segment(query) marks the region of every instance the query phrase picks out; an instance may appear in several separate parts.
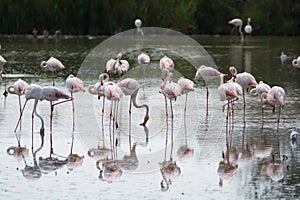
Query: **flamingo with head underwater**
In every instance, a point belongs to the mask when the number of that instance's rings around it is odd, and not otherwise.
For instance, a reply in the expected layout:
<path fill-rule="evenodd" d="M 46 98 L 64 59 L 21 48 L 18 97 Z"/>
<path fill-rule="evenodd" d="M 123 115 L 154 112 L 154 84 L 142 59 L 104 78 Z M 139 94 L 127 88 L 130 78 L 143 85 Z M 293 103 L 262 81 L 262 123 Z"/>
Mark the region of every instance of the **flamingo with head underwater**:
<path fill-rule="evenodd" d="M 121 89 L 125 95 L 129 95 L 130 97 L 129 111 L 129 115 L 131 115 L 131 105 L 133 104 L 136 108 L 140 108 L 145 107 L 146 111 L 146 113 L 144 119 L 144 121 L 139 125 L 145 126 L 147 122 L 149 119 L 149 109 L 148 105 L 144 104 L 140 105 L 139 106 L 136 102 L 137 95 L 140 87 L 138 82 L 134 79 L 130 78 L 125 78 L 127 79 L 124 79 L 118 83 L 117 84 Z"/>

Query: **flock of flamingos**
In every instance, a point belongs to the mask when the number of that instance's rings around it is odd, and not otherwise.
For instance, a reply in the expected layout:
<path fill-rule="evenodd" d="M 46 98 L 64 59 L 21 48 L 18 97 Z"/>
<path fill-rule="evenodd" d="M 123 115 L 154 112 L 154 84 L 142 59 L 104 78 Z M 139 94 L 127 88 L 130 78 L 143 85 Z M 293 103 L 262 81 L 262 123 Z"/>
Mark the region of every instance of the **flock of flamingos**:
<path fill-rule="evenodd" d="M 280 113 L 285 104 L 286 95 L 284 89 L 279 86 L 275 86 L 271 87 L 262 81 L 257 82 L 252 74 L 246 72 L 238 73 L 236 67 L 229 67 L 230 74 L 223 73 L 214 68 L 202 65 L 197 69 L 195 76 L 195 81 L 205 80 L 206 88 L 206 115 L 208 115 L 208 107 L 209 91 L 208 84 L 209 80 L 219 78 L 220 82 L 218 89 L 219 99 L 226 102 L 223 106 L 223 111 L 227 108 L 226 123 L 231 115 L 233 124 L 234 114 L 234 102 L 243 97 L 243 114 L 245 123 L 246 102 L 245 93 L 249 91 L 250 96 L 257 96 L 261 99 L 262 126 L 264 122 L 264 110 L 265 106 L 271 107 L 274 112 L 276 107 L 278 110 L 277 127 L 279 127 L 280 119 Z M 0 54 L 0 75 L 4 74 L 4 78 L 5 90 L 3 95 L 14 94 L 18 96 L 19 107 L 20 111 L 18 120 L 14 132 L 16 133 L 19 127 L 21 131 L 23 112 L 29 100 L 34 100 L 32 112 L 32 118 L 35 116 L 41 120 L 40 134 L 44 135 L 45 130 L 43 117 L 37 111 L 38 102 L 44 100 L 50 102 L 50 133 L 52 133 L 52 120 L 54 107 L 65 102 L 71 102 L 73 114 L 73 132 L 75 131 L 74 96 L 73 94 L 80 91 L 85 92 L 83 81 L 71 74 L 66 80 L 66 84 L 69 94 L 55 86 L 55 72 L 65 68 L 61 61 L 53 57 L 41 62 L 41 67 L 46 68 L 52 72 L 52 86 L 42 86 L 35 84 L 28 85 L 24 80 L 19 79 L 12 85 L 6 87 L 4 65 L 6 61 Z M 122 58 L 122 53 L 120 53 L 114 58 L 109 59 L 106 64 L 106 72 L 99 75 L 99 80 L 93 85 L 88 87 L 89 93 L 97 96 L 103 99 L 102 112 L 102 119 L 103 121 L 105 99 L 111 101 L 110 112 L 110 123 L 116 130 L 119 126 L 117 121 L 118 111 L 118 103 L 124 95 L 130 96 L 129 113 L 131 116 L 131 109 L 132 105 L 137 108 L 145 108 L 145 113 L 144 117 L 140 124 L 145 127 L 149 119 L 149 106 L 145 104 L 139 105 L 136 100 L 140 86 L 137 80 L 130 78 L 121 79 L 118 83 L 109 80 L 112 74 L 124 75 L 130 69 L 130 65 L 128 61 Z M 186 95 L 184 110 L 186 112 L 188 93 L 195 90 L 194 81 L 181 77 L 177 82 L 173 81 L 174 61 L 170 58 L 165 56 L 160 59 L 161 78 L 162 82 L 158 91 L 165 97 L 165 102 L 166 122 L 168 119 L 168 105 L 169 103 L 171 114 L 171 120 L 174 117 L 172 103 L 178 97 L 182 95 Z M 176 176 L 180 173 L 180 169 L 172 162 L 166 162 L 161 171 L 164 180 L 161 183 L 161 190 L 167 190 L 170 177 Z M 111 177 L 120 175 L 120 168 L 118 171 L 116 166 L 110 166 L 106 165 L 106 171 L 100 170 L 99 178 L 103 178 L 103 172 L 106 177 L 109 177 L 108 173 L 115 173 Z M 220 170 L 219 173 L 234 173 L 237 167 L 228 162 L 224 162 L 219 165 Z M 137 59 L 138 65 L 150 64 L 150 58 L 146 53 L 141 53 Z M 300 69 L 300 56 L 292 61 L 292 66 Z M 290 137 L 293 141 L 298 139 L 298 132 L 294 127 Z M 224 82 L 224 77 L 232 76 L 227 82 Z M 21 97 L 25 95 L 25 101 L 22 106 Z M 250 23 L 248 18 L 248 25 Z M 220 186 L 222 184 L 220 179 Z"/>

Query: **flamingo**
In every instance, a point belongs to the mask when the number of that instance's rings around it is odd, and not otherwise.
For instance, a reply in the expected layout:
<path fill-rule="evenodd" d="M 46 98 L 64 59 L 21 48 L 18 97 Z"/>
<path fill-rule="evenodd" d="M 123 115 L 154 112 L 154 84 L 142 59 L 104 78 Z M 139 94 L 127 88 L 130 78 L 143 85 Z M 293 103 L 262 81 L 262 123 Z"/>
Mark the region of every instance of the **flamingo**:
<path fill-rule="evenodd" d="M 55 85 L 54 80 L 54 75 L 55 71 L 62 69 L 64 69 L 65 68 L 63 64 L 57 59 L 53 57 L 51 57 L 46 61 L 42 61 L 41 63 L 41 67 L 47 68 L 48 70 L 52 71 L 52 83 L 53 87 Z"/>
<path fill-rule="evenodd" d="M 172 81 L 173 74 L 168 71 L 170 70 L 166 69 L 163 69 L 162 74 L 167 77 L 164 80 L 164 81 L 160 87 L 160 91 L 165 97 L 166 116 L 166 121 L 167 119 L 167 102 L 166 98 L 168 98 L 170 102 L 171 113 L 171 117 L 173 120 L 173 115 L 172 100 L 176 100 L 176 98 L 182 94 L 182 89 L 179 84 L 178 84 Z"/>
<path fill-rule="evenodd" d="M 260 96 L 260 98 L 263 93 L 268 93 L 271 89 L 271 87 L 267 84 L 262 81 L 261 80 L 257 86 L 256 84 L 256 87 L 251 89 L 250 91 L 250 95 L 253 96 Z M 263 102 L 261 102 L 262 118 L 263 120 L 264 116 L 264 109 Z"/>
<path fill-rule="evenodd" d="M 115 63 L 116 65 L 116 60 L 112 58 L 110 58 L 106 63 L 106 72 L 109 74 L 113 73 L 115 69 L 114 70 Z"/>
<path fill-rule="evenodd" d="M 75 111 L 74 104 L 73 93 L 79 92 L 80 91 L 85 92 L 85 91 L 82 80 L 78 78 L 71 74 L 71 76 L 70 74 L 66 80 L 66 84 L 68 89 L 71 94 L 72 102 L 73 119 L 73 132 L 75 129 Z"/>
<path fill-rule="evenodd" d="M 244 30 L 247 35 L 251 35 L 252 30 L 252 26 L 250 25 L 251 21 L 251 19 L 252 18 L 248 17 L 247 22 L 247 24 L 244 28 Z"/>
<path fill-rule="evenodd" d="M 299 135 L 297 131 L 297 129 L 298 128 L 294 127 L 293 126 L 292 131 L 290 134 L 290 139 L 293 140 L 298 140 Z"/>
<path fill-rule="evenodd" d="M 137 57 L 138 63 L 139 65 L 148 64 L 150 63 L 150 58 L 147 54 L 143 53 L 141 53 L 138 57 L 138 59 Z"/>
<path fill-rule="evenodd" d="M 174 68 L 174 63 L 172 59 L 165 55 L 164 57 L 160 59 L 160 68 L 161 70 L 165 69 L 165 68 L 169 70 L 173 70 Z"/>
<path fill-rule="evenodd" d="M 140 87 L 138 82 L 134 79 L 130 78 L 127 78 L 121 81 L 117 84 L 121 89 L 126 96 L 128 95 L 132 97 L 130 97 L 129 114 L 131 115 L 131 104 L 133 104 L 136 108 L 140 108 L 145 107 L 146 111 L 146 113 L 144 119 L 144 121 L 139 125 L 145 126 L 147 122 L 149 119 L 149 109 L 148 105 L 144 104 L 142 105 L 138 105 L 136 102 L 137 95 Z"/>
<path fill-rule="evenodd" d="M 231 31 L 231 35 L 233 35 L 233 31 L 236 31 L 236 35 L 238 34 L 238 30 L 240 34 L 243 39 L 243 35 L 242 28 L 243 23 L 242 19 L 236 18 L 235 18 L 231 20 L 227 23 L 232 25 L 234 26 Z"/>
<path fill-rule="evenodd" d="M 279 127 L 280 120 L 280 116 L 281 108 L 283 108 L 285 104 L 286 94 L 283 88 L 279 86 L 273 86 L 269 92 L 261 94 L 262 102 L 265 104 L 271 107 L 273 107 L 274 110 L 277 105 L 279 107 L 278 116 L 277 124 Z"/>
<path fill-rule="evenodd" d="M 21 115 L 22 109 L 21 100 L 20 96 L 24 94 L 25 90 L 28 85 L 24 80 L 20 79 L 18 79 L 14 84 L 8 87 L 8 91 L 10 94 L 14 94 L 18 95 L 18 97 L 20 113 Z M 21 129 L 21 121 L 20 123 L 20 131 Z"/>
<path fill-rule="evenodd" d="M 127 60 L 122 59 L 123 54 L 120 52 L 117 56 L 116 62 L 114 67 L 115 67 L 116 70 L 119 74 L 120 75 L 124 74 L 129 70 L 130 66 Z"/>
<path fill-rule="evenodd" d="M 134 21 L 134 25 L 136 26 L 138 34 L 139 33 L 141 33 L 142 37 L 144 34 L 141 28 L 142 23 L 141 19 L 137 19 Z"/>
<path fill-rule="evenodd" d="M 14 132 L 16 132 L 16 128 L 17 129 L 22 117 L 22 115 L 27 103 L 30 99 L 34 99 L 34 104 L 32 114 L 32 133 L 33 131 L 33 123 L 34 115 L 35 115 L 40 119 L 41 123 L 40 134 L 43 134 L 44 132 L 44 121 L 42 117 L 42 116 L 39 115 L 36 110 L 39 99 L 40 100 L 42 89 L 42 87 L 36 84 L 32 84 L 28 86 L 25 91 L 25 96 L 26 100 L 23 106 L 22 110 L 20 114 L 19 119 L 15 128 Z"/>
<path fill-rule="evenodd" d="M 287 56 L 282 50 L 280 57 L 282 65 L 283 64 L 287 58 Z"/>
<path fill-rule="evenodd" d="M 4 70 L 4 66 L 6 62 L 6 61 L 0 54 L 0 75 L 2 78 L 2 74 L 6 74 L 6 71 Z M 5 96 L 7 96 L 8 92 L 7 94 L 6 85 L 6 77 L 5 75 L 4 80 L 5 90 L 3 94 Z"/>
<path fill-rule="evenodd" d="M 293 60 L 292 62 L 292 66 L 296 68 L 300 68 L 300 55 L 298 58 Z"/>
<path fill-rule="evenodd" d="M 217 69 L 203 65 L 201 65 L 197 70 L 195 77 L 195 80 L 198 81 L 202 78 L 205 82 L 206 88 L 206 116 L 208 116 L 208 98 L 209 94 L 208 85 L 208 81 L 217 77 L 220 77 L 220 75 L 224 74 L 220 72 Z M 224 76 L 227 76 L 225 73 Z"/>
<path fill-rule="evenodd" d="M 50 102 L 50 132 L 52 135 L 52 121 L 54 106 L 68 101 L 72 101 L 72 99 L 70 96 L 60 89 L 56 87 L 52 86 L 45 86 L 43 87 L 42 87 L 40 99 L 41 101 L 45 100 Z M 56 101 L 60 99 L 68 99 L 65 101 L 61 101 L 57 103 L 53 103 L 53 101 Z"/>
<path fill-rule="evenodd" d="M 182 89 L 182 94 L 186 94 L 185 105 L 184 109 L 184 113 L 186 113 L 187 97 L 189 92 L 193 91 L 195 90 L 194 86 L 194 82 L 186 78 L 182 77 L 177 81 L 178 86 L 179 84 Z"/>
<path fill-rule="evenodd" d="M 243 90 L 243 94 L 244 110 L 244 124 L 245 122 L 245 112 L 246 108 L 245 91 L 249 88 L 256 87 L 257 83 L 254 77 L 250 73 L 246 72 L 241 73 L 237 73 L 237 69 L 234 67 L 230 67 L 229 70 L 231 72 L 232 78 L 233 81 L 241 85 Z"/>

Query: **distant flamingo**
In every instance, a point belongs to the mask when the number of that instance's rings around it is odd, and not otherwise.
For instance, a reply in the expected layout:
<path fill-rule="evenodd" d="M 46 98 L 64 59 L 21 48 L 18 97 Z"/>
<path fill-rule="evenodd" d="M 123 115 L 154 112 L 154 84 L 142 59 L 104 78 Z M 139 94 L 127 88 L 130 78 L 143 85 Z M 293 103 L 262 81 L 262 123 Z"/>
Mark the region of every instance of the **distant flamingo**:
<path fill-rule="evenodd" d="M 142 23 L 141 19 L 136 19 L 134 22 L 135 25 L 137 29 L 137 32 L 141 34 L 143 37 L 144 34 L 141 28 Z"/>
<path fill-rule="evenodd" d="M 249 88 L 256 87 L 257 83 L 254 77 L 250 73 L 246 72 L 241 73 L 237 73 L 237 69 L 234 67 L 230 67 L 229 70 L 231 72 L 232 78 L 233 81 L 241 85 L 243 89 L 243 93 L 244 111 L 244 124 L 245 122 L 245 116 L 246 106 L 245 93 Z"/>
<path fill-rule="evenodd" d="M 129 115 L 131 115 L 131 104 L 133 104 L 136 108 L 140 108 L 145 107 L 146 111 L 146 113 L 144 119 L 144 121 L 139 125 L 145 126 L 147 122 L 149 119 L 149 109 L 148 105 L 145 104 L 141 105 L 137 105 L 136 100 L 139 89 L 139 84 L 135 79 L 129 78 L 125 78 L 127 79 L 124 79 L 118 83 L 117 84 L 122 90 L 125 95 L 127 95 L 131 96 L 130 99 L 129 111 Z"/>
<path fill-rule="evenodd" d="M 232 25 L 234 26 L 231 31 L 231 35 L 233 35 L 234 30 L 235 31 L 237 36 L 239 31 L 240 34 L 242 38 L 243 36 L 242 28 L 243 24 L 243 21 L 241 19 L 237 18 L 231 20 L 227 23 Z"/>
<path fill-rule="evenodd" d="M 187 99 L 188 93 L 195 90 L 194 86 L 194 82 L 190 80 L 183 77 L 181 77 L 177 82 L 178 86 L 179 84 L 182 89 L 182 94 L 186 94 L 185 105 L 184 109 L 184 113 L 186 113 Z"/>
<path fill-rule="evenodd" d="M 198 81 L 202 78 L 205 82 L 206 88 L 206 116 L 208 116 L 208 98 L 209 94 L 208 85 L 208 81 L 217 77 L 220 77 L 220 75 L 224 74 L 220 72 L 217 69 L 203 65 L 201 65 L 198 69 L 195 76 L 195 80 Z M 225 73 L 224 76 L 227 76 Z"/>
<path fill-rule="evenodd" d="M 27 103 L 30 99 L 34 99 L 34 105 L 32 113 L 32 133 L 33 131 L 33 124 L 34 114 L 41 120 L 41 124 L 40 133 L 43 134 L 44 132 L 44 121 L 42 117 L 38 114 L 36 110 L 38 102 L 39 101 L 41 96 L 42 88 L 41 86 L 34 84 L 32 84 L 28 86 L 25 91 L 25 96 L 26 100 L 23 106 L 22 110 L 20 114 L 19 119 L 15 128 L 14 132 L 16 132 L 17 129 L 22 117 L 22 115 Z"/>
<path fill-rule="evenodd" d="M 66 80 L 66 84 L 68 89 L 71 94 L 72 102 L 73 119 L 73 132 L 75 129 L 75 108 L 74 104 L 73 93 L 79 92 L 80 91 L 85 92 L 85 91 L 82 80 L 78 78 L 71 74 L 71 76 L 70 74 Z"/>
<path fill-rule="evenodd" d="M 261 80 L 257 86 L 256 84 L 256 87 L 250 90 L 250 95 L 253 96 L 259 96 L 261 99 L 261 104 L 262 116 L 262 120 L 264 117 L 264 108 L 261 96 L 264 93 L 268 93 L 271 89 L 271 87 L 267 84 L 262 81 Z M 263 119 L 262 122 L 263 124 Z"/>
<path fill-rule="evenodd" d="M 251 19 L 252 18 L 248 17 L 247 21 L 247 25 L 244 27 L 244 30 L 247 35 L 251 35 L 252 31 L 252 26 L 250 25 L 251 21 Z"/>
<path fill-rule="evenodd" d="M 287 55 L 282 51 L 280 57 L 282 65 L 286 60 L 287 58 Z"/>
<path fill-rule="evenodd" d="M 63 64 L 57 59 L 53 57 L 51 57 L 46 61 L 42 61 L 41 63 L 41 67 L 42 67 L 46 68 L 52 72 L 52 85 L 54 86 L 55 84 L 54 79 L 54 75 L 55 71 L 62 69 L 64 69 L 65 68 Z"/>
<path fill-rule="evenodd" d="M 0 78 L 2 78 L 2 75 L 7 73 L 6 72 L 4 69 L 4 65 L 6 62 L 6 61 L 0 54 L 0 75 L 1 77 Z M 3 94 L 5 96 L 7 96 L 8 92 L 7 94 L 6 85 L 6 76 L 4 76 L 4 82 L 5 90 Z"/>
<path fill-rule="evenodd" d="M 281 108 L 283 108 L 285 104 L 286 94 L 283 88 L 279 86 L 273 86 L 269 92 L 265 93 L 263 93 L 261 97 L 262 97 L 262 102 L 267 105 L 274 108 L 273 109 L 274 111 L 275 107 L 279 107 L 278 115 L 277 126 L 278 129 L 280 121 L 280 116 Z"/>
<path fill-rule="evenodd" d="M 25 92 L 26 87 L 27 89 L 28 83 L 21 79 L 18 79 L 14 84 L 8 87 L 8 91 L 10 94 L 14 94 L 18 95 L 19 105 L 20 113 L 21 115 L 22 109 L 21 100 L 20 96 L 24 94 Z M 20 122 L 20 131 L 21 129 L 21 120 Z"/>
<path fill-rule="evenodd" d="M 296 68 L 300 68 L 300 55 L 298 58 L 293 60 L 292 62 L 292 66 Z"/>
<path fill-rule="evenodd" d="M 161 70 L 165 69 L 172 70 L 174 69 L 174 64 L 173 60 L 165 55 L 164 57 L 160 59 L 160 68 Z"/>

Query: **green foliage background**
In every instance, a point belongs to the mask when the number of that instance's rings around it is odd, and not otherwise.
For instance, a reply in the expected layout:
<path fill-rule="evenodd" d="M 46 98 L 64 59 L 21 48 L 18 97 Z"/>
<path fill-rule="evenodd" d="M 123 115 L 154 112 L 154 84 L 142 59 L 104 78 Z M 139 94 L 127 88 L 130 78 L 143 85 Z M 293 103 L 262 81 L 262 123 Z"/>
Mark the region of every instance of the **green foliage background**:
<path fill-rule="evenodd" d="M 141 18 L 144 26 L 162 27 L 174 29 L 189 34 L 230 34 L 231 26 L 227 24 L 230 19 L 238 17 L 244 20 L 244 26 L 248 17 L 252 18 L 253 34 L 260 35 L 300 35 L 300 2 L 295 0 L 186 0 L 0 0 L 0 34 L 31 34 L 34 27 L 41 33 L 46 28 L 52 35 L 56 30 L 60 30 L 64 34 L 71 34 L 80 35 L 84 34 L 97 35 L 108 35 L 134 28 L 133 22 L 137 18 Z"/>

